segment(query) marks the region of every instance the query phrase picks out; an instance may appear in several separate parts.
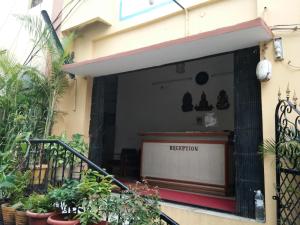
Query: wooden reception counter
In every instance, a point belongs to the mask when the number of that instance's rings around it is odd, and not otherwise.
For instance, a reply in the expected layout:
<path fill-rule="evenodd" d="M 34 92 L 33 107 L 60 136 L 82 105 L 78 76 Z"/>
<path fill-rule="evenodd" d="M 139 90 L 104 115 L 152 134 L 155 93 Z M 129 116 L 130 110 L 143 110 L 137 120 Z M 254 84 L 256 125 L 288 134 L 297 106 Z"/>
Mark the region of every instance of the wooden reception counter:
<path fill-rule="evenodd" d="M 229 188 L 230 179 L 229 164 L 231 152 L 230 144 L 230 138 L 231 132 L 225 132 L 157 132 L 141 133 L 142 140 L 141 165 L 141 176 L 151 184 L 172 189 L 182 190 L 201 193 L 205 193 L 221 195 L 227 195 Z"/>

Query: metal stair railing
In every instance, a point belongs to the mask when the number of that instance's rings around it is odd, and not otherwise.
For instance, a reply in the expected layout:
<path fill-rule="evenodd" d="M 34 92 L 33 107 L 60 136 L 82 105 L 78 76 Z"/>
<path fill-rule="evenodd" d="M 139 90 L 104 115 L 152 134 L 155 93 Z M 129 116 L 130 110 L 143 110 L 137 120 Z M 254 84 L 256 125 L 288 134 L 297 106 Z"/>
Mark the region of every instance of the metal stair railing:
<path fill-rule="evenodd" d="M 26 167 L 32 171 L 32 177 L 29 190 L 42 193 L 47 191 L 48 185 L 55 186 L 59 186 L 64 183 L 65 180 L 70 179 L 75 179 L 80 180 L 82 171 L 88 168 L 96 171 L 105 176 L 111 175 L 101 168 L 86 157 L 65 143 L 59 140 L 30 139 L 26 159 Z M 170 225 L 179 225 L 178 223 L 161 211 L 160 216 L 161 224 Z M 112 182 L 122 190 L 130 190 L 127 186 L 112 176 Z"/>

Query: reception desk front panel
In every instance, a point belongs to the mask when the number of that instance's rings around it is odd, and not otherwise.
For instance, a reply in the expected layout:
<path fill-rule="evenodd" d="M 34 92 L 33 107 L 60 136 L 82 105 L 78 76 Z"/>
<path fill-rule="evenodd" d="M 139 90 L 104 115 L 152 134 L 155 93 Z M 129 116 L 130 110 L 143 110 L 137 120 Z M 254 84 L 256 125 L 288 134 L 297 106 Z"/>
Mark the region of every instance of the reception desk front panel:
<path fill-rule="evenodd" d="M 144 136 L 142 143 L 141 168 L 141 176 L 150 182 L 160 186 L 177 189 L 199 192 L 211 193 L 225 195 L 228 187 L 228 163 L 229 153 L 228 136 L 217 137 L 210 133 L 213 136 L 188 136 L 185 132 L 183 136 L 179 136 L 177 132 L 175 136 L 170 133 L 170 135 L 157 136 L 149 135 Z"/>

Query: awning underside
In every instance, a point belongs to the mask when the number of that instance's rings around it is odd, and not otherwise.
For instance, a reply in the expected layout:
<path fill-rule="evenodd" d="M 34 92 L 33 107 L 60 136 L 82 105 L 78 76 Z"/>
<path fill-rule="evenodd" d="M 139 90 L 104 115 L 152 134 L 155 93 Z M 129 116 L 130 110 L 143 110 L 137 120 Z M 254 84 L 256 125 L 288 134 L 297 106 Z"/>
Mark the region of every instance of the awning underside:
<path fill-rule="evenodd" d="M 261 42 L 272 39 L 272 32 L 264 22 L 259 18 L 257 19 L 238 24 L 233 26 L 225 27 L 219 29 L 198 34 L 183 38 L 165 42 L 138 49 L 98 58 L 70 64 L 64 66 L 65 71 L 81 76 L 100 76 L 114 74 L 163 65 L 202 57 L 220 53 L 232 51 L 257 45 Z"/>

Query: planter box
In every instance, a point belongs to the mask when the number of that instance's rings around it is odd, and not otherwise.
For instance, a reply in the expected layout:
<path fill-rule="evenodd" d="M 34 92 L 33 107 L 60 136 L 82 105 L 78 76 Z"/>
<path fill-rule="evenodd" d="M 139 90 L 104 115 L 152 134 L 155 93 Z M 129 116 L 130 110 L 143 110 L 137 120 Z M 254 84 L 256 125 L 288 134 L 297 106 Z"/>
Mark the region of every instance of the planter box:
<path fill-rule="evenodd" d="M 16 211 L 15 216 L 15 224 L 18 225 L 28 225 L 28 218 L 26 214 L 26 212 L 22 211 Z"/>
<path fill-rule="evenodd" d="M 3 224 L 6 225 L 15 225 L 15 217 L 16 209 L 12 207 L 11 208 L 7 202 L 6 204 L 2 204 L 1 206 L 3 219 Z"/>

